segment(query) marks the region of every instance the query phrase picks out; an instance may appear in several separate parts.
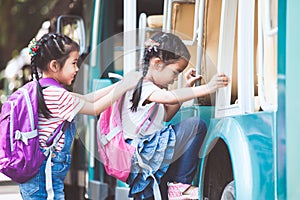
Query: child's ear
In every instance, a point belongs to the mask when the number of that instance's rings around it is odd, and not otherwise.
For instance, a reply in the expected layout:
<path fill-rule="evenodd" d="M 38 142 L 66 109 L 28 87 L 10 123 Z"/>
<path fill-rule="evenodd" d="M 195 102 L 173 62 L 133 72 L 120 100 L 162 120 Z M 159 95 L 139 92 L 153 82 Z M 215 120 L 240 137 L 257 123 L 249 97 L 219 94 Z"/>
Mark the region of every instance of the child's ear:
<path fill-rule="evenodd" d="M 49 69 L 53 72 L 58 72 L 59 70 L 59 65 L 57 61 L 55 60 L 51 60 L 49 64 Z"/>
<path fill-rule="evenodd" d="M 158 70 L 162 67 L 162 63 L 161 59 L 156 57 L 157 58 L 153 58 L 153 60 L 152 60 L 154 68 Z"/>

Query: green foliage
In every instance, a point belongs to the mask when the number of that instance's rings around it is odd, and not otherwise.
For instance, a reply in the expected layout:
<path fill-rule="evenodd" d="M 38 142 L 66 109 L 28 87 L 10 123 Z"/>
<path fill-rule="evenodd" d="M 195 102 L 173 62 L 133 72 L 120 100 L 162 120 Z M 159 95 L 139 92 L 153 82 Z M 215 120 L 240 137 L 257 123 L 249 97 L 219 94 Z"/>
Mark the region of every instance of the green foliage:
<path fill-rule="evenodd" d="M 74 11 L 74 9 L 80 10 L 81 0 L 62 0 L 64 1 L 55 0 L 0 0 L 0 67 L 0 71 L 4 68 L 9 60 L 13 57 L 13 52 L 18 52 L 28 45 L 29 41 L 36 35 L 42 24 L 46 20 L 51 20 L 59 15 L 63 14 L 67 14 Z"/>
<path fill-rule="evenodd" d="M 43 21 L 47 19 L 48 13 L 42 12 L 52 1 L 44 0 L 0 0 L 0 22 L 1 26 L 0 33 L 0 69 L 4 68 L 8 60 L 13 56 L 12 54 L 15 50 L 19 51 L 26 46 L 30 40 L 37 32 Z"/>

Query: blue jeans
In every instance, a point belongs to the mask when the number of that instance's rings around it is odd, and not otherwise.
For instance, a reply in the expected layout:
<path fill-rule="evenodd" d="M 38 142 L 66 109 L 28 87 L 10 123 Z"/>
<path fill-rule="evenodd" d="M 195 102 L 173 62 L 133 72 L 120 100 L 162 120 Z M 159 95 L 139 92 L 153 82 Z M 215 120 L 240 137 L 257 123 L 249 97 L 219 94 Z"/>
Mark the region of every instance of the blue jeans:
<path fill-rule="evenodd" d="M 168 199 L 167 194 L 167 182 L 178 182 L 182 183 L 191 184 L 195 175 L 200 159 L 199 154 L 200 149 L 205 137 L 207 130 L 206 124 L 198 117 L 192 117 L 177 124 L 173 126 L 176 136 L 176 141 L 174 154 L 172 160 L 173 161 L 170 165 L 165 175 L 161 178 L 160 188 L 162 199 Z"/>
<path fill-rule="evenodd" d="M 52 185 L 54 193 L 54 200 L 65 200 L 64 189 L 64 180 L 66 176 L 71 163 L 71 159 L 70 148 L 72 144 L 75 132 L 76 132 L 75 124 L 71 122 L 69 126 L 65 133 L 65 141 L 63 149 L 59 152 L 53 152 L 51 156 L 52 172 Z M 40 168 L 38 173 L 33 178 L 26 182 L 20 185 L 20 191 L 21 195 L 24 200 L 43 200 L 47 199 L 46 183 L 45 179 L 46 179 L 45 175 L 46 159 Z"/>

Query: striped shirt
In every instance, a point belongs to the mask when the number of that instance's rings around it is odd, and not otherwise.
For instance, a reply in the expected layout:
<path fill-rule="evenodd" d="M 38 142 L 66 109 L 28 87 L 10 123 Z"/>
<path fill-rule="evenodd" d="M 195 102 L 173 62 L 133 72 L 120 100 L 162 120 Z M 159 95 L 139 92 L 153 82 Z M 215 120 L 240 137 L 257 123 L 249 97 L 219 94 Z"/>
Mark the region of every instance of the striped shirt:
<path fill-rule="evenodd" d="M 66 120 L 71 122 L 76 115 L 82 107 L 84 105 L 84 101 L 78 97 L 73 95 L 65 89 L 53 86 L 49 86 L 43 90 L 44 98 L 46 104 L 51 113 L 51 117 L 49 119 L 45 118 L 43 114 L 39 114 L 38 122 L 39 140 L 40 146 L 43 148 L 47 148 L 46 142 L 58 126 Z M 63 134 L 54 149 L 57 151 L 61 151 L 64 145 L 64 141 L 65 135 Z"/>

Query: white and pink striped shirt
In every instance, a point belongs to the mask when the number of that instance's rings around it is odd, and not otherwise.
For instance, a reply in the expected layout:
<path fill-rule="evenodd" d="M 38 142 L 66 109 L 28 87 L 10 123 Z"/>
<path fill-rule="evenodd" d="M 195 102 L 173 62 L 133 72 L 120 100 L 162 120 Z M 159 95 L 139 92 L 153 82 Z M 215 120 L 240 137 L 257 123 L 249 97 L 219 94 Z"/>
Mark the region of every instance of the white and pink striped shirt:
<path fill-rule="evenodd" d="M 39 140 L 40 146 L 43 148 L 47 148 L 46 142 L 50 136 L 58 126 L 66 120 L 71 122 L 76 115 L 82 107 L 84 105 L 84 101 L 78 97 L 73 95 L 65 89 L 53 86 L 50 86 L 42 90 L 43 91 L 45 102 L 47 106 L 51 113 L 51 117 L 49 119 L 45 118 L 42 114 L 39 114 L 38 122 Z M 63 134 L 55 148 L 56 151 L 60 151 L 63 148 L 65 135 Z"/>

